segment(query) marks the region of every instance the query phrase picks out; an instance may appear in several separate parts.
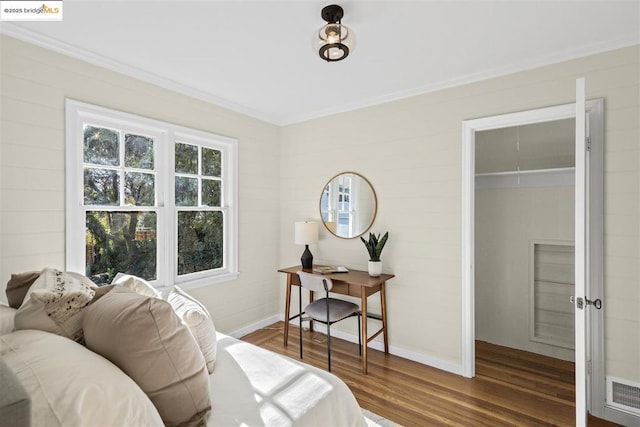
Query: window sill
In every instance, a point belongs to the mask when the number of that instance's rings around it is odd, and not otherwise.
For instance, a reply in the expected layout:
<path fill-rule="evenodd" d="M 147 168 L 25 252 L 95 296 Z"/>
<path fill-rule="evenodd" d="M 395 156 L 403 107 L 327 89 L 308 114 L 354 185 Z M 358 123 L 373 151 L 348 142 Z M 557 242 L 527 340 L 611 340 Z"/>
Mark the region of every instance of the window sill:
<path fill-rule="evenodd" d="M 174 283 L 163 286 L 156 288 L 160 291 L 167 291 L 175 285 L 179 286 L 183 290 L 187 290 L 200 288 L 220 283 L 224 283 L 233 280 L 237 279 L 239 276 L 239 272 L 229 272 L 223 274 L 195 279 L 187 281 Z"/>

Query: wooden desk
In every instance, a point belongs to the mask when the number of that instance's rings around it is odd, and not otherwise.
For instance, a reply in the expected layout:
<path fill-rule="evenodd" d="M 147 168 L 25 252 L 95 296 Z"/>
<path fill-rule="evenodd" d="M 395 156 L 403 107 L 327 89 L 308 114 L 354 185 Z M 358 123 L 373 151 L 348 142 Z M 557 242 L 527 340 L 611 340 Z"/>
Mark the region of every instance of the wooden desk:
<path fill-rule="evenodd" d="M 385 287 L 385 282 L 396 276 L 389 274 L 383 274 L 379 277 L 371 277 L 366 271 L 351 270 L 347 273 L 338 273 L 324 275 L 333 281 L 333 288 L 331 292 L 361 298 L 362 324 L 361 333 L 363 346 L 362 350 L 363 373 L 367 375 L 367 351 L 368 343 L 383 332 L 385 354 L 389 352 L 388 341 Z M 301 315 L 290 316 L 291 303 L 290 299 L 292 286 L 300 286 L 297 272 L 301 270 L 312 274 L 312 269 L 303 269 L 299 266 L 287 267 L 277 271 L 287 274 L 287 284 L 285 305 L 284 346 L 288 345 L 289 322 Z M 367 298 L 378 292 L 380 293 L 381 307 L 381 315 L 369 313 L 367 312 Z M 367 318 L 372 318 L 382 321 L 382 328 L 369 337 L 367 329 Z"/>

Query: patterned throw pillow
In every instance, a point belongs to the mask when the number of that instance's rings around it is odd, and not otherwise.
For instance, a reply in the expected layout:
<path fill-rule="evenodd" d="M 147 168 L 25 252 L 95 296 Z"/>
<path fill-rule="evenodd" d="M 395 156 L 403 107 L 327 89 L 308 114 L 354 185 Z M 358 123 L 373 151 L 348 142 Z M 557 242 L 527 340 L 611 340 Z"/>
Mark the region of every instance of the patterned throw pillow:
<path fill-rule="evenodd" d="M 14 318 L 16 330 L 27 329 L 36 329 L 64 336 L 78 342 L 82 342 L 83 338 L 82 325 L 82 311 L 94 298 L 98 288 L 92 281 L 85 277 L 77 274 L 63 272 L 52 268 L 45 268 L 31 286 L 28 291 L 21 306 L 17 311 Z M 108 289 L 101 289 L 100 294 L 104 293 Z"/>
<path fill-rule="evenodd" d="M 177 285 L 172 290 L 167 299 L 177 314 L 193 335 L 206 361 L 209 374 L 213 373 L 216 357 L 217 344 L 216 337 L 216 332 L 214 324 L 209 313 L 201 303 L 181 290 Z"/>

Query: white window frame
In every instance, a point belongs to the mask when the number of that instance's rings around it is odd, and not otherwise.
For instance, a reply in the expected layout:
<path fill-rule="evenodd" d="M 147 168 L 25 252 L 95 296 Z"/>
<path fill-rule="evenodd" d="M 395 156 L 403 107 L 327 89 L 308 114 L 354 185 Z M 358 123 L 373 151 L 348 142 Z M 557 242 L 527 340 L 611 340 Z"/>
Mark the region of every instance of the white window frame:
<path fill-rule="evenodd" d="M 346 214 L 348 217 L 347 229 L 343 231 L 350 236 L 354 234 L 353 231 L 357 229 L 357 217 L 355 214 L 357 208 L 356 197 L 353 196 L 358 193 L 357 182 L 352 176 L 339 176 L 337 180 L 333 179 L 327 186 L 329 188 L 327 201 L 328 207 L 332 206 L 336 206 L 335 210 L 331 209 L 327 209 L 327 215 L 330 221 L 334 221 L 337 232 L 342 235 L 340 232 L 341 228 L 340 220 L 341 214 Z M 348 201 L 344 201 L 344 197 L 348 197 Z M 326 188 L 323 193 L 327 191 Z"/>
<path fill-rule="evenodd" d="M 66 126 L 66 151 L 65 155 L 66 199 L 65 262 L 67 271 L 85 272 L 85 258 L 86 210 L 84 202 L 83 151 L 83 124 L 89 124 L 131 131 L 154 138 L 156 206 L 151 208 L 142 206 L 104 207 L 111 211 L 151 210 L 157 212 L 157 279 L 150 283 L 158 288 L 166 288 L 178 283 L 185 290 L 233 280 L 238 277 L 238 140 L 132 114 L 126 113 L 68 99 L 65 104 Z M 220 150 L 222 161 L 222 196 L 220 209 L 224 214 L 223 247 L 224 260 L 222 268 L 177 276 L 177 208 L 175 204 L 175 175 L 174 162 L 176 141 Z M 210 210 L 199 206 L 196 210 Z"/>

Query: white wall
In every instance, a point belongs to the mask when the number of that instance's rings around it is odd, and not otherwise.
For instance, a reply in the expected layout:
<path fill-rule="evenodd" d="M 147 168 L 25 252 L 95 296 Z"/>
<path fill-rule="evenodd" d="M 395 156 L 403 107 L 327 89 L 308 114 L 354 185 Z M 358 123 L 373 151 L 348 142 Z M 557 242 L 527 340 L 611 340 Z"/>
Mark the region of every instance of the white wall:
<path fill-rule="evenodd" d="M 64 269 L 64 99 L 69 98 L 236 138 L 239 142 L 239 279 L 226 283 L 190 291 L 204 303 L 211 312 L 217 327 L 222 331 L 232 331 L 274 315 L 279 303 L 277 268 L 279 232 L 279 171 L 279 128 L 275 126 L 82 62 L 2 35 L 0 39 L 0 260 L 0 295 L 4 299 L 4 287 L 11 273 L 40 269 L 44 266 Z"/>
<path fill-rule="evenodd" d="M 388 289 L 391 347 L 454 368 L 461 363 L 461 122 L 467 119 L 572 102 L 576 76 L 586 76 L 588 98 L 605 97 L 605 303 L 606 374 L 640 382 L 640 173 L 639 46 L 614 51 L 281 128 L 3 36 L 0 47 L 0 283 L 5 283 L 11 272 L 64 265 L 64 220 L 63 103 L 65 97 L 239 138 L 240 144 L 240 279 L 192 292 L 209 307 L 221 331 L 235 330 L 281 312 L 284 298 L 284 278 L 275 273 L 276 267 L 298 264 L 302 248 L 293 244 L 293 222 L 319 218 L 318 199 L 323 185 L 339 171 L 357 171 L 369 179 L 378 193 L 379 211 L 372 231 L 391 233 L 383 255 L 384 270 L 396 274 Z M 366 269 L 367 253 L 360 241 L 334 238 L 322 229 L 322 240 L 311 248 L 317 260 Z"/>
<path fill-rule="evenodd" d="M 329 178 L 341 171 L 357 171 L 370 180 L 378 195 L 379 211 L 372 230 L 376 232 L 389 231 L 390 237 L 382 256 L 384 271 L 395 273 L 396 278 L 389 282 L 387 291 L 391 347 L 409 353 L 422 360 L 436 362 L 441 366 L 460 366 L 461 356 L 461 199 L 461 127 L 463 120 L 574 102 L 576 77 L 586 77 L 588 98 L 605 98 L 605 298 L 606 374 L 640 382 L 640 223 L 639 46 L 635 46 L 371 107 L 284 127 L 281 139 L 281 204 L 281 262 L 283 266 L 297 264 L 302 249 L 293 244 L 293 222 L 319 218 L 317 207 L 320 190 Z M 366 268 L 366 251 L 360 241 L 339 239 L 324 233 L 319 243 L 311 248 L 316 259 L 362 269 Z"/>
<path fill-rule="evenodd" d="M 574 360 L 574 351 L 529 340 L 530 290 L 530 241 L 534 239 L 574 241 L 574 187 L 521 187 L 508 188 L 476 189 L 475 196 L 476 246 L 475 257 L 475 299 L 476 339 L 566 360 Z M 567 297 L 566 304 L 571 305 Z"/>

